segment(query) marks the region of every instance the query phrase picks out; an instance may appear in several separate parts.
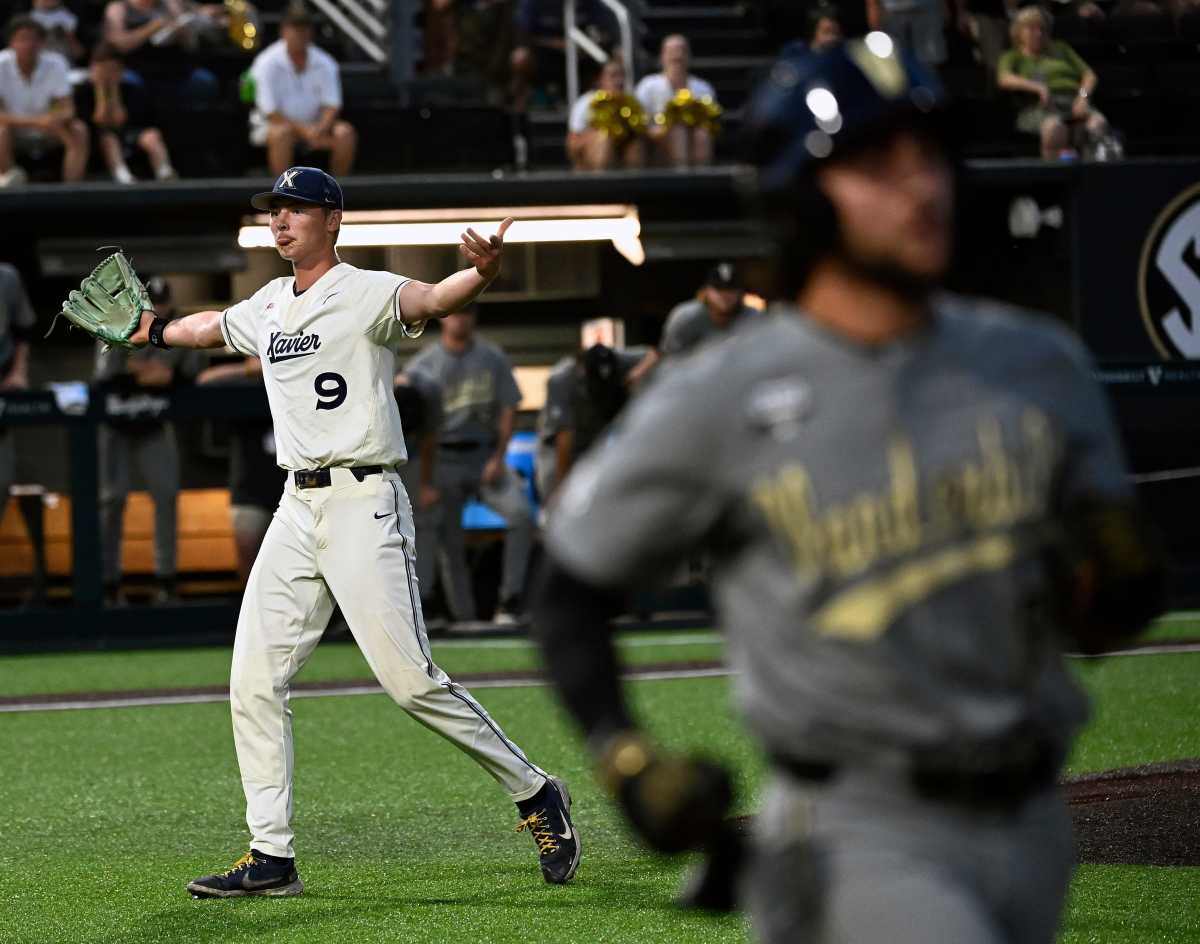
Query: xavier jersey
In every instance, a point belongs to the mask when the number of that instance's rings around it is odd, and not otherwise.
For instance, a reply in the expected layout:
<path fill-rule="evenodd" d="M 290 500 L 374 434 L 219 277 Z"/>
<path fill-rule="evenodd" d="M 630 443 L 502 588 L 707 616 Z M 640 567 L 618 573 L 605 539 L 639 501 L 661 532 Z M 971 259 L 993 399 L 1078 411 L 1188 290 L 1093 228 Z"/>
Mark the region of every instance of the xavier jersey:
<path fill-rule="evenodd" d="M 714 602 L 728 631 L 740 698 L 754 728 L 772 753 L 843 761 L 883 752 L 990 743 L 1032 726 L 1061 747 L 1085 718 L 1085 702 L 1062 664 L 1048 551 L 1067 507 L 1082 499 L 1124 496 L 1128 489 L 1119 439 L 1081 347 L 1067 332 L 997 306 L 946 297 L 927 331 L 880 346 L 858 345 L 796 315 L 765 319 L 682 366 L 634 404 L 609 448 L 587 457 L 572 473 L 550 520 L 547 548 L 569 571 L 596 584 L 619 585 L 668 568 L 700 546 L 712 551 Z"/>
<path fill-rule="evenodd" d="M 394 348 L 404 339 L 419 336 L 422 325 L 406 326 L 401 319 L 399 292 L 408 279 L 388 272 L 364 270 L 340 262 L 302 293 L 295 293 L 293 276 L 273 280 L 248 299 L 229 308 L 221 316 L 221 330 L 227 344 L 236 351 L 261 358 L 265 385 L 271 410 L 280 468 L 290 471 L 336 466 L 393 465 L 407 461 L 403 432 L 392 389 L 395 370 Z"/>

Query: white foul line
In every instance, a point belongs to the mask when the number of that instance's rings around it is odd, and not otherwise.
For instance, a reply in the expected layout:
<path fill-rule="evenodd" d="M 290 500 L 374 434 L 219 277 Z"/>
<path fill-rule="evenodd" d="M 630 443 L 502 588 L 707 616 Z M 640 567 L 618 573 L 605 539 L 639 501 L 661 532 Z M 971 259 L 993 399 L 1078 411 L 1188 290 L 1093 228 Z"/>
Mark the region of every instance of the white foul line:
<path fill-rule="evenodd" d="M 18 713 L 203 704 L 229 702 L 228 692 L 214 693 L 169 694 L 138 696 L 114 696 L 110 698 L 81 699 L 65 697 L 61 700 L 20 702 L 0 705 L 0 713 Z M 720 677 L 731 674 L 727 668 L 720 667 L 701 669 L 659 670 L 643 672 L 634 671 L 623 677 L 625 681 L 652 681 Z M 291 693 L 292 699 L 385 694 L 383 688 L 376 683 L 360 685 L 332 685 L 324 687 L 295 690 Z M 537 675 L 512 679 L 483 679 L 467 683 L 469 689 L 545 687 L 548 683 Z"/>

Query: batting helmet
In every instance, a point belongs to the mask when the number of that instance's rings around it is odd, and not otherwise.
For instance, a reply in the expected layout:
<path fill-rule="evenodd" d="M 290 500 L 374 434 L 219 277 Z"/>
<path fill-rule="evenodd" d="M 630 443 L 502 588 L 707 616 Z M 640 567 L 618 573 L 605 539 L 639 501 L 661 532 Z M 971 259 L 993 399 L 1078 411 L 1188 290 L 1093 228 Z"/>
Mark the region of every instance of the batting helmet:
<path fill-rule="evenodd" d="M 757 168 L 757 192 L 766 215 L 774 220 L 778 237 L 787 250 L 785 274 L 789 293 L 802 285 L 814 260 L 837 244 L 836 218 L 832 205 L 816 185 L 812 171 L 817 165 L 884 138 L 898 127 L 931 123 L 942 116 L 948 99 L 938 79 L 883 32 L 875 32 L 821 52 L 795 54 L 779 59 L 753 97 L 746 116 L 745 155 Z"/>
<path fill-rule="evenodd" d="M 900 50 L 889 35 L 875 31 L 862 39 L 851 40 L 823 52 L 789 56 L 778 61 L 753 97 L 747 120 L 749 158 L 759 169 L 759 187 L 772 192 L 786 189 L 818 163 L 882 136 L 895 127 L 939 113 L 946 103 L 946 95 L 938 80 L 914 58 Z"/>

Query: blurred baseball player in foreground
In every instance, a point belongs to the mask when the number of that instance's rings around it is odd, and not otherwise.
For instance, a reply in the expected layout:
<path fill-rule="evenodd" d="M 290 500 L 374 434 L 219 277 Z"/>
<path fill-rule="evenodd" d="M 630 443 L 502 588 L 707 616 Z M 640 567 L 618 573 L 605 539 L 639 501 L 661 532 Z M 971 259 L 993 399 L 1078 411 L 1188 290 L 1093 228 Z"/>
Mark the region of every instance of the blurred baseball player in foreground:
<path fill-rule="evenodd" d="M 166 323 L 147 310 L 131 342 L 161 347 L 210 348 L 226 345 L 247 356 L 261 357 L 280 466 L 289 472 L 286 487 L 252 570 L 239 617 L 230 682 L 233 727 L 251 834 L 250 852 L 227 871 L 193 880 L 186 887 L 196 897 L 299 894 L 304 887 L 295 867 L 291 826 L 293 757 L 289 685 L 320 640 L 336 600 L 364 656 L 388 694 L 411 715 L 467 753 L 500 783 L 519 808 L 522 829 L 531 832 L 538 846 L 545 881 L 564 884 L 574 876 L 581 849 L 570 816 L 566 786 L 534 765 L 465 689 L 451 681 L 432 661 L 414 576 L 414 532 L 411 506 L 395 467 L 407 459 L 393 388 L 396 345 L 419 335 L 425 321 L 464 308 L 499 274 L 506 220 L 489 239 L 467 230 L 460 249 L 473 265 L 433 285 L 339 262 L 335 249 L 343 207 L 342 191 L 334 178 L 312 167 L 285 170 L 271 191 L 253 197 L 254 207 L 268 212 L 278 254 L 293 263 L 294 276 L 271 281 L 250 298 L 223 311 L 207 311 Z"/>
<path fill-rule="evenodd" d="M 786 230 L 781 263 L 795 281 L 797 309 L 768 318 L 678 369 L 633 405 L 613 445 L 573 469 L 550 516 L 548 567 L 534 615 L 551 674 L 586 733 L 610 787 L 641 835 L 663 851 L 697 847 L 719 831 L 730 800 L 729 779 L 716 765 L 663 752 L 642 734 L 621 695 L 606 616 L 617 590 L 703 546 L 712 555 L 714 599 L 728 637 L 740 705 L 773 765 L 744 890 L 759 937 L 767 942 L 1051 943 L 1073 860 L 1070 823 L 1054 779 L 1087 712 L 1085 697 L 1062 663 L 1064 646 L 1095 650 L 1138 630 L 1158 607 L 1160 563 L 1133 507 L 1117 434 L 1079 342 L 1047 319 L 988 302 L 934 294 L 951 260 L 954 175 L 941 132 L 942 91 L 931 76 L 877 33 L 822 54 L 779 61 L 749 111 L 749 124 L 764 202 Z"/>

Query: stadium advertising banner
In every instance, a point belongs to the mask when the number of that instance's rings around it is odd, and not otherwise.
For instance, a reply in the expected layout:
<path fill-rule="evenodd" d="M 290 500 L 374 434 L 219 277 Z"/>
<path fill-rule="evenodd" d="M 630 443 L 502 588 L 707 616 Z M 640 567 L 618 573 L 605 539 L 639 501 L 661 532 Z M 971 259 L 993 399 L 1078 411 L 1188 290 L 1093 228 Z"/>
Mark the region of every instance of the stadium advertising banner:
<path fill-rule="evenodd" d="M 1158 376 L 1200 368 L 1200 163 L 1193 161 L 1155 162 L 1153 174 L 1140 162 L 1083 167 L 1075 204 L 1076 286 L 1078 324 L 1091 350 L 1102 363 L 1162 363 Z"/>

